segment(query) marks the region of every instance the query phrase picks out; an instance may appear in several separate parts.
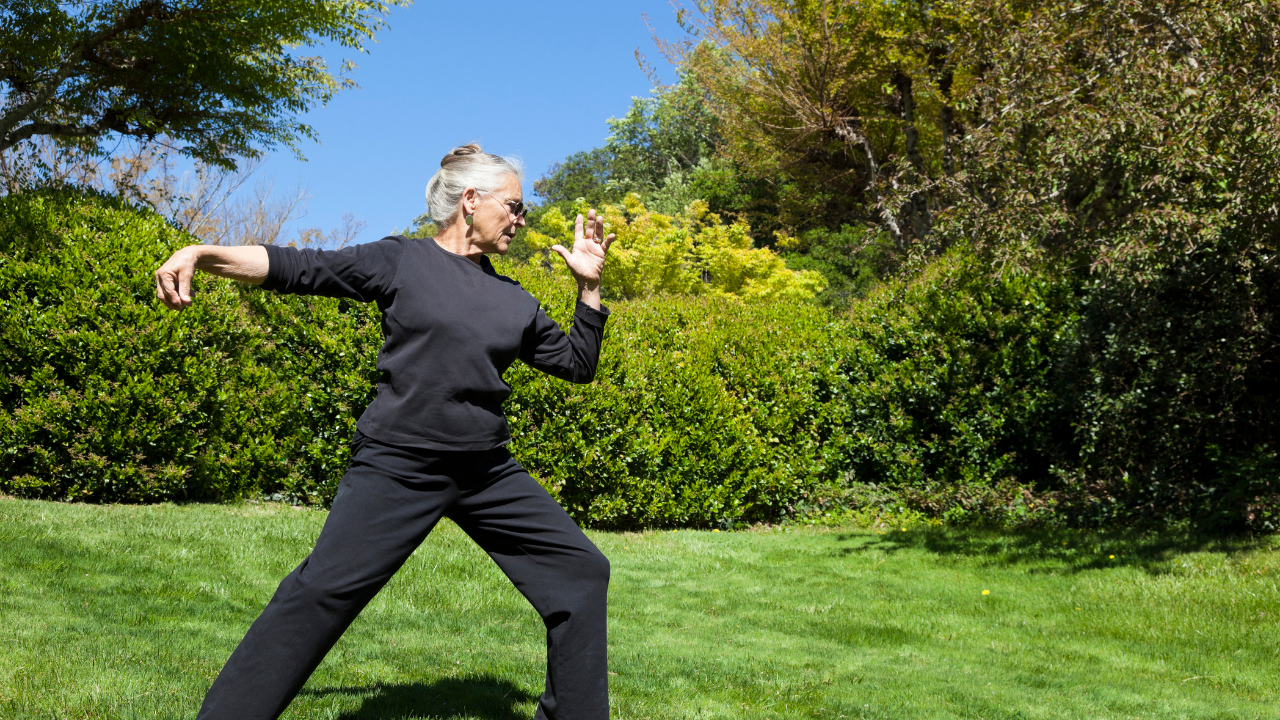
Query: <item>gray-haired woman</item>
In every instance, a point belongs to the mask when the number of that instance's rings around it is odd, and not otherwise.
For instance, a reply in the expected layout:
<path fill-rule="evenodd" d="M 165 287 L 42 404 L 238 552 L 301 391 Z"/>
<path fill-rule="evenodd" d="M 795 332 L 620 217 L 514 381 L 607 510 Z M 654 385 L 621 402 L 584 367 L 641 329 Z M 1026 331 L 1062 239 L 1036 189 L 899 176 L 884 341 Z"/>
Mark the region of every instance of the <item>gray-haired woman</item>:
<path fill-rule="evenodd" d="M 541 615 L 547 630 L 547 684 L 534 717 L 550 720 L 607 719 L 606 606 L 609 563 L 561 507 L 505 450 L 510 437 L 501 404 L 511 391 L 501 375 L 517 359 L 561 379 L 584 384 L 593 380 L 608 310 L 600 305 L 599 280 L 612 235 L 603 238 L 603 221 L 592 211 L 576 219 L 574 248 L 555 247 L 577 281 L 579 291 L 572 336 L 567 336 L 519 284 L 496 273 L 485 254 L 504 254 L 524 219 L 520 165 L 468 144 L 447 154 L 426 190 L 431 216 L 441 229 L 435 239 L 389 238 L 336 251 L 267 246 L 239 247 L 190 246 L 177 252 L 155 273 L 158 297 L 173 310 L 191 305 L 190 282 L 196 269 L 280 292 L 334 296 L 379 303 L 385 340 L 376 364 L 381 373 L 376 397 L 358 421 L 351 460 L 313 551 L 282 583 L 209 690 L 198 717 L 243 720 L 278 717 L 351 622 L 444 516 L 448 516 L 488 553 Z"/>

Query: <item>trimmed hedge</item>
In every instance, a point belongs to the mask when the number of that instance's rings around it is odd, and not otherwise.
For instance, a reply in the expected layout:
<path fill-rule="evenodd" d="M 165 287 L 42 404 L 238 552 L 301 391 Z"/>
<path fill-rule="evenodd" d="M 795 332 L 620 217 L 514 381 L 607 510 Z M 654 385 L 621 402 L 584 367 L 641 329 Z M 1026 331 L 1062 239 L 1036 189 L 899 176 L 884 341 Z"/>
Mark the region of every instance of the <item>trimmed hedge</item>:
<path fill-rule="evenodd" d="M 192 240 L 153 214 L 110 197 L 70 191 L 47 191 L 0 198 L 0 489 L 22 496 L 95 501 L 142 501 L 235 498 L 264 491 L 283 492 L 307 499 L 331 496 L 353 423 L 350 417 L 367 402 L 378 332 L 376 315 L 367 308 L 349 303 L 282 298 L 201 276 L 194 285 L 199 301 L 180 314 L 164 309 L 155 298 L 152 272 L 170 253 Z"/>
<path fill-rule="evenodd" d="M 1183 523 L 1214 530 L 1275 529 L 1280 508 L 1276 458 L 1275 312 L 1279 283 L 1247 285 L 1231 269 L 1258 259 L 1224 246 L 1154 266 L 1144 275 L 1096 274 L 1084 280 L 1053 273 L 996 276 L 969 256 L 955 251 L 908 279 L 881 284 L 843 316 L 805 303 L 748 303 L 732 298 L 660 297 L 614 304 L 597 381 L 584 387 L 563 383 L 516 363 L 508 373 L 514 452 L 582 524 L 612 528 L 716 526 L 872 509 L 917 512 L 954 521 L 1096 524 Z M 197 304 L 180 314 L 164 310 L 154 298 L 152 270 L 189 238 L 154 216 L 111 197 L 62 190 L 0 197 L 0 490 L 22 496 L 94 501 L 221 500 L 266 493 L 305 503 L 328 503 L 345 467 L 355 420 L 371 398 L 380 333 L 376 308 L 333 299 L 284 297 L 225 281 L 199 277 Z M 573 287 L 538 266 L 499 262 L 499 270 L 521 281 L 562 324 L 572 315 Z"/>

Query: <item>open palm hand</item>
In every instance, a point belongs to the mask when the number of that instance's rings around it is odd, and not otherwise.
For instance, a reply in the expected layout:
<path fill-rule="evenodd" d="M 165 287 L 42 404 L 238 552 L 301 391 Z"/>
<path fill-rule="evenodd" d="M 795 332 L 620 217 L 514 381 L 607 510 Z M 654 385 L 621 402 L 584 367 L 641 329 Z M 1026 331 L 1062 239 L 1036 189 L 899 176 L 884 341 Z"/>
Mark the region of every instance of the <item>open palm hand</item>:
<path fill-rule="evenodd" d="M 580 213 L 576 218 L 574 235 L 575 239 L 572 251 L 568 250 L 561 245 L 555 245 L 550 248 L 563 258 L 571 273 L 581 287 L 591 290 L 598 288 L 605 259 L 609 248 L 615 238 L 614 233 L 604 237 L 604 225 L 602 216 L 597 216 L 595 210 L 590 209 L 585 220 Z"/>

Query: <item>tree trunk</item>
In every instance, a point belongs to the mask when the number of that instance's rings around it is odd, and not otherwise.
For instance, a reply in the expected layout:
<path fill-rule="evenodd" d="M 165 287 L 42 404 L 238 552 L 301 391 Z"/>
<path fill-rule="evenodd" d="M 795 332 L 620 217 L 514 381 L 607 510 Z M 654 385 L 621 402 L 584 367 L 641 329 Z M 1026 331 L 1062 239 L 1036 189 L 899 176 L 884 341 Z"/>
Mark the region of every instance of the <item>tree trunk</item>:
<path fill-rule="evenodd" d="M 939 87 L 943 100 L 940 111 L 940 123 L 943 136 L 943 171 L 949 177 L 955 175 L 954 140 L 959 133 L 956 126 L 955 111 L 951 104 L 952 100 L 952 88 L 954 81 L 954 75 L 952 69 L 945 69 L 939 79 Z"/>
<path fill-rule="evenodd" d="M 906 145 L 906 156 L 911 170 L 908 174 L 908 182 L 913 185 L 918 185 L 925 177 L 924 163 L 919 148 L 919 132 L 915 122 L 915 106 L 912 77 L 900 71 L 894 75 L 894 83 L 899 95 L 899 109 L 903 122 Z M 913 192 L 905 206 L 916 240 L 923 240 L 931 230 L 931 214 L 927 198 L 918 190 Z"/>

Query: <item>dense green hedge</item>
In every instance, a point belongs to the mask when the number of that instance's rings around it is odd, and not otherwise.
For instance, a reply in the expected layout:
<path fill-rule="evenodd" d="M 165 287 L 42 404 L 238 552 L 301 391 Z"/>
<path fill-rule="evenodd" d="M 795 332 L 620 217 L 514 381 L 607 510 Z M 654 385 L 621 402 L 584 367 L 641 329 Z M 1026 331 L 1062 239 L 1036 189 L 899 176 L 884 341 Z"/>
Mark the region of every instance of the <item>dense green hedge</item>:
<path fill-rule="evenodd" d="M 1275 528 L 1280 500 L 1274 439 L 1277 428 L 1274 315 L 1278 283 L 1243 285 L 1231 268 L 1260 259 L 1226 246 L 1153 265 L 1146 274 L 996 274 L 962 253 L 952 253 L 909 279 L 882 284 L 841 317 L 814 305 L 667 297 L 615 304 L 596 383 L 574 386 L 515 365 L 509 373 L 513 450 L 581 522 L 605 528 L 724 526 L 872 507 L 908 510 L 952 520 L 1079 524 L 1181 522 L 1217 529 Z M 224 499 L 264 493 L 309 503 L 327 503 L 344 468 L 354 421 L 370 398 L 380 333 L 374 308 L 334 299 L 282 297 L 230 282 L 200 278 L 196 305 L 180 314 L 163 310 L 155 299 L 150 272 L 187 238 L 154 216 L 112 198 L 61 191 L 0 199 L 0 490 L 24 496 L 90 500 Z M 535 265 L 500 264 L 564 323 L 572 311 L 572 288 Z"/>
<path fill-rule="evenodd" d="M 151 273 L 174 250 L 191 240 L 152 213 L 134 209 L 116 199 L 68 192 L 43 192 L 0 198 L 0 489 L 23 496 L 102 501 L 237 497 L 265 490 L 311 498 L 331 493 L 354 410 L 366 403 L 378 327 L 369 308 L 336 302 L 282 298 L 203 277 L 196 281 L 197 303 L 182 313 L 167 311 L 156 301 Z"/>

